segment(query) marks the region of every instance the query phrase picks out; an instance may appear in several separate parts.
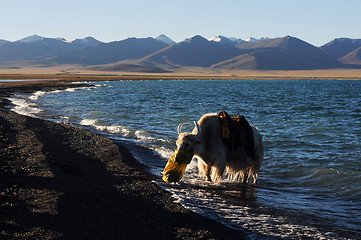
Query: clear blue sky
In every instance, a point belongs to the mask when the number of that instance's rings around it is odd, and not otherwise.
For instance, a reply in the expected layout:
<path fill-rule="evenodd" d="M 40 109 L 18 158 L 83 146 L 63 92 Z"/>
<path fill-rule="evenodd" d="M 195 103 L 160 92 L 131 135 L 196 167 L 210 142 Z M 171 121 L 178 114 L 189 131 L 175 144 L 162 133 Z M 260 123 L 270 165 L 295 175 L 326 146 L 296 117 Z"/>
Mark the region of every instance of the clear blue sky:
<path fill-rule="evenodd" d="M 91 36 L 105 42 L 120 40 L 130 37 L 155 37 L 163 33 L 178 42 L 198 34 L 208 38 L 217 35 L 221 35 L 245 39 L 251 37 L 281 37 L 287 35 L 297 37 L 317 46 L 322 45 L 338 37 L 361 38 L 361 0 L 216 0 L 185 0 L 181 1 L 165 0 L 104 0 L 100 1 L 82 0 L 0 0 L 0 39 L 13 41 L 31 35 L 36 34 L 46 37 L 63 37 L 69 40 Z"/>

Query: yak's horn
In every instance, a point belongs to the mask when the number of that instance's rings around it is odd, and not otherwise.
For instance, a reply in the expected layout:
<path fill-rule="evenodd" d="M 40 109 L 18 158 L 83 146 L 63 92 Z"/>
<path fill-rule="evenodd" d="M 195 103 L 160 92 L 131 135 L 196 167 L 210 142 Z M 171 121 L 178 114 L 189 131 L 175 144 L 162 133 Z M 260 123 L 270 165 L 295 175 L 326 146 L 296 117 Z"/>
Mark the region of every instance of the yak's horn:
<path fill-rule="evenodd" d="M 186 124 L 191 124 L 188 122 L 182 122 L 178 125 L 177 130 L 178 135 L 182 134 L 181 133 L 182 126 Z"/>
<path fill-rule="evenodd" d="M 196 126 L 197 130 L 196 138 L 197 137 L 199 137 L 201 133 L 201 128 L 198 123 L 199 122 L 194 121 L 194 125 Z"/>

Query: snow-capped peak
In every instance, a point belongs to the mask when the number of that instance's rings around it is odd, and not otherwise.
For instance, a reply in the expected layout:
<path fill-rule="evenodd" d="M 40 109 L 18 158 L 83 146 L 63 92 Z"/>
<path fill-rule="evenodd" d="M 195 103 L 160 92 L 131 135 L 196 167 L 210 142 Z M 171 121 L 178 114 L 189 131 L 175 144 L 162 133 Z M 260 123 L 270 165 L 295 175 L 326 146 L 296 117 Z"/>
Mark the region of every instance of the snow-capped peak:
<path fill-rule="evenodd" d="M 67 42 L 65 38 L 48 38 L 37 35 L 31 35 L 33 36 L 29 36 L 21 39 L 16 42 L 20 42 L 31 43 L 37 42 L 46 41 L 52 40 L 50 41 L 55 40 L 61 42 Z"/>
<path fill-rule="evenodd" d="M 246 41 L 240 38 L 230 37 L 229 39 L 234 42 L 238 44 L 241 44 L 246 42 Z"/>
<path fill-rule="evenodd" d="M 176 42 L 171 39 L 164 34 L 162 34 L 157 37 L 155 39 L 164 43 L 168 45 L 172 45 L 176 43 Z"/>
<path fill-rule="evenodd" d="M 74 39 L 70 41 L 66 41 L 67 43 L 74 44 L 78 44 L 87 46 L 94 45 L 99 43 L 101 42 L 96 39 L 92 37 L 88 36 L 88 37 L 80 39 Z"/>
<path fill-rule="evenodd" d="M 247 39 L 244 41 L 251 43 L 255 43 L 260 41 L 260 39 L 256 39 L 256 38 L 251 37 Z"/>
<path fill-rule="evenodd" d="M 33 35 L 31 36 L 30 36 L 23 38 L 17 41 L 22 42 L 30 43 L 33 42 L 41 41 L 45 38 L 37 35 Z"/>
<path fill-rule="evenodd" d="M 338 38 L 334 39 L 334 41 L 341 42 L 349 42 L 353 44 L 361 44 L 361 39 L 357 39 L 345 38 Z"/>
<path fill-rule="evenodd" d="M 65 38 L 53 38 L 56 40 L 64 42 L 68 42 L 67 41 Z"/>
<path fill-rule="evenodd" d="M 234 44 L 232 45 L 241 44 L 245 42 L 245 41 L 241 39 L 238 39 L 234 37 L 228 38 L 224 36 L 220 35 L 216 35 L 218 36 L 215 36 L 207 40 L 221 43 L 230 44 Z"/>
<path fill-rule="evenodd" d="M 216 36 L 215 36 L 211 38 L 208 39 L 209 41 L 220 42 L 222 41 L 223 36 L 218 35 Z"/>
<path fill-rule="evenodd" d="M 272 38 L 264 37 L 259 38 L 261 39 L 257 39 L 255 38 L 251 37 L 247 39 L 244 41 L 251 43 L 256 43 L 267 40 L 271 39 Z M 289 37 L 288 35 L 287 37 Z"/>

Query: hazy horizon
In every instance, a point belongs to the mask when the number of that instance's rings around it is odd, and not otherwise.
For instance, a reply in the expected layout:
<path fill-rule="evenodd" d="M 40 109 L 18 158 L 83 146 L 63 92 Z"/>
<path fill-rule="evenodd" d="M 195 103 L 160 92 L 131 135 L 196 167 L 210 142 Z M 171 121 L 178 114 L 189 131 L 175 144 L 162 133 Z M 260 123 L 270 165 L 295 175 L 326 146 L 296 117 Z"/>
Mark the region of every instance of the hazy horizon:
<path fill-rule="evenodd" d="M 214 36 L 219 35 L 244 39 L 251 37 L 257 38 L 266 37 L 274 38 L 289 35 L 302 39 L 318 47 L 338 37 L 361 38 L 358 25 L 361 20 L 361 16 L 358 12 L 361 6 L 361 1 L 349 0 L 347 3 L 333 0 L 329 1 L 314 1 L 308 0 L 295 2 L 283 0 L 271 1 L 262 0 L 256 1 L 237 1 L 233 0 L 221 1 L 208 0 L 171 2 L 165 0 L 151 1 L 140 0 L 126 1 L 109 0 L 105 2 L 81 0 L 77 1 L 65 0 L 60 1 L 56 0 L 52 1 L 41 0 L 33 1 L 17 0 L 19 1 L 6 1 L 2 5 L 2 13 L 0 17 L 0 26 L 2 30 L 0 39 L 15 41 L 35 34 L 46 37 L 53 38 L 61 37 L 69 40 L 91 36 L 103 42 L 109 42 L 124 39 L 128 37 L 156 37 L 162 33 L 177 42 L 198 34 L 208 39 Z"/>

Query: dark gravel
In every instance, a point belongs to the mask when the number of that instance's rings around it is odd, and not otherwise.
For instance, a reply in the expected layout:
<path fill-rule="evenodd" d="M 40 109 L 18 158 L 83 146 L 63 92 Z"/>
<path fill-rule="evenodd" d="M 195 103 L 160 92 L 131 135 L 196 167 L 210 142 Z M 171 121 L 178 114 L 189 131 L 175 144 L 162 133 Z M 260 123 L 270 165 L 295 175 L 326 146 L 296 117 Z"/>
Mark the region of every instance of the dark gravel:
<path fill-rule="evenodd" d="M 74 126 L 23 116 L 10 111 L 5 106 L 9 103 L 3 98 L 13 92 L 42 90 L 52 88 L 69 87 L 67 86 L 28 86 L 24 85 L 15 88 L 0 86 L 0 223 L 0 239 L 246 239 L 246 235 L 205 217 L 196 214 L 175 203 L 169 193 L 163 190 L 151 181 L 158 178 L 141 170 L 138 163 L 124 146 L 115 143 L 111 140 Z"/>

